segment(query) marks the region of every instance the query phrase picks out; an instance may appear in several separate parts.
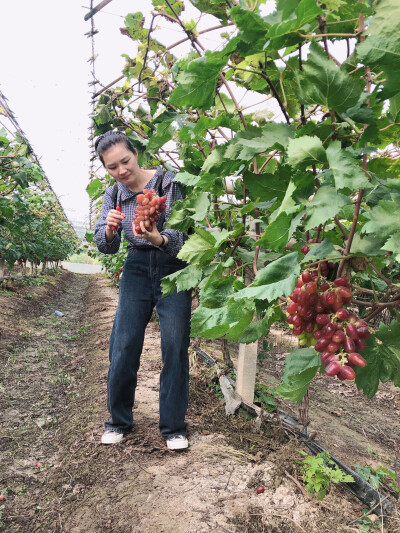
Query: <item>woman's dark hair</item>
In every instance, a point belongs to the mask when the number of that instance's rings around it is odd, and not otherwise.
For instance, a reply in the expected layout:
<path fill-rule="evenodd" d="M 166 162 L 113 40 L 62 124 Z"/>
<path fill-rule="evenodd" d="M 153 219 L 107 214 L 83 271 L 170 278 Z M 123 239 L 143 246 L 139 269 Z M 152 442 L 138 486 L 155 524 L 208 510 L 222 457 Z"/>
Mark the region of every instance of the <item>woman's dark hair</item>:
<path fill-rule="evenodd" d="M 95 142 L 95 150 L 103 165 L 104 165 L 104 162 L 102 154 L 108 150 L 108 149 L 117 144 L 122 143 L 126 146 L 126 148 L 132 152 L 132 153 L 137 154 L 137 151 L 133 145 L 131 141 L 123 132 L 117 131 L 109 131 L 104 134 L 100 135 Z"/>

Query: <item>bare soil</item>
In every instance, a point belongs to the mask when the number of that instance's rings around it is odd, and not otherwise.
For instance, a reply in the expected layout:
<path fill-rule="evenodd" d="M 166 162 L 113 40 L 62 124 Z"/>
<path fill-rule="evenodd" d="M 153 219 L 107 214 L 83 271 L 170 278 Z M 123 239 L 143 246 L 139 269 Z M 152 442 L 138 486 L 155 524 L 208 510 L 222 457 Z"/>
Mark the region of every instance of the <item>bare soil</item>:
<path fill-rule="evenodd" d="M 138 386 L 134 430 L 117 446 L 101 446 L 100 441 L 104 421 L 108 416 L 105 399 L 108 362 L 108 341 L 118 297 L 116 289 L 101 275 L 91 276 L 62 272 L 49 277 L 46 285 L 32 287 L 17 283 L 0 293 L 0 493 L 6 497 L 0 504 L 0 530 L 9 533 L 124 533 L 295 532 L 317 533 L 360 531 L 361 503 L 341 486 L 335 486 L 322 503 L 308 497 L 297 478 L 301 443 L 289 438 L 277 422 L 264 422 L 259 431 L 254 428 L 253 420 L 244 411 L 226 418 L 223 401 L 217 394 L 213 372 L 191 353 L 190 407 L 188 413 L 190 449 L 180 453 L 168 451 L 157 427 L 159 374 L 161 368 L 159 328 L 155 319 L 147 329 Z M 357 457 L 359 461 L 394 460 L 393 442 L 398 436 L 399 393 L 389 386 L 382 388 L 376 400 L 365 400 L 351 387 L 318 380 L 313 386 L 310 416 L 318 434 L 317 438 L 348 465 Z M 267 383 L 279 379 L 284 350 L 280 348 L 260 361 L 259 377 Z M 376 531 L 399 532 L 397 517 L 382 523 L 378 519 Z M 262 494 L 257 494 L 255 488 L 261 484 L 266 488 Z M 208 347 L 215 354 L 218 347 L 209 342 Z M 55 317 L 54 310 L 63 311 L 64 317 Z"/>

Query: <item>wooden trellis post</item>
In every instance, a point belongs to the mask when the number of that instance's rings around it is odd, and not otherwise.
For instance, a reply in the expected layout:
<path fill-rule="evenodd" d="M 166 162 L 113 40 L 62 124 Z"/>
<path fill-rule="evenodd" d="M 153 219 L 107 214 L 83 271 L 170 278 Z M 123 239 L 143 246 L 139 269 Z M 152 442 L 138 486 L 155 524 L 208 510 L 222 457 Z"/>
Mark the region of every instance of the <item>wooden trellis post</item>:
<path fill-rule="evenodd" d="M 250 344 L 240 344 L 239 349 L 237 373 L 236 384 L 236 391 L 242 398 L 244 400 L 253 404 L 257 365 L 258 341 Z"/>
<path fill-rule="evenodd" d="M 235 390 L 245 402 L 253 403 L 257 368 L 258 342 L 248 344 L 240 344 L 239 348 L 236 383 L 236 388 Z M 229 177 L 224 179 L 226 190 L 226 194 L 231 195 L 235 195 L 233 178 Z M 220 231 L 220 228 L 209 228 L 208 231 Z M 251 281 L 245 275 L 245 283 L 246 285 Z M 255 231 L 255 228 L 250 228 L 251 231 Z"/>
<path fill-rule="evenodd" d="M 258 341 L 248 344 L 240 344 L 239 348 L 236 385 L 236 392 L 241 396 L 243 400 L 248 402 L 253 403 L 257 368 Z M 252 281 L 245 273 L 244 282 L 246 286 Z M 255 223 L 250 223 L 250 232 L 255 232 Z"/>

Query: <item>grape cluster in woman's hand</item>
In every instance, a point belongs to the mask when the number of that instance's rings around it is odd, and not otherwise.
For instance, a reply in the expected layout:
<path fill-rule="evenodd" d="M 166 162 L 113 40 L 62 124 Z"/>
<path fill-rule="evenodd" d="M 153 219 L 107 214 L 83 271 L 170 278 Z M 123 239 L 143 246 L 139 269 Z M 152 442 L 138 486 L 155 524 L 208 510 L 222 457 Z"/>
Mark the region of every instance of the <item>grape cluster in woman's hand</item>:
<path fill-rule="evenodd" d="M 159 197 L 154 189 L 143 189 L 143 193 L 137 195 L 137 206 L 134 212 L 133 220 L 136 233 L 140 235 L 142 231 L 140 224 L 142 221 L 147 231 L 151 232 L 153 227 L 153 223 L 158 221 L 159 215 L 162 212 L 166 209 L 166 196 Z"/>

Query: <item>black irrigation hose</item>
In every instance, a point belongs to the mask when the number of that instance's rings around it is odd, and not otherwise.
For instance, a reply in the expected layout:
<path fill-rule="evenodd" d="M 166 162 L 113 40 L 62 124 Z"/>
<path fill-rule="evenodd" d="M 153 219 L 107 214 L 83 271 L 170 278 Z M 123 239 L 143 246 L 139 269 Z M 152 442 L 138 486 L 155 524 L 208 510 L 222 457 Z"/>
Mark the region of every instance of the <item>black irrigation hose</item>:
<path fill-rule="evenodd" d="M 333 456 L 328 452 L 331 459 L 340 469 L 344 473 L 352 476 L 355 482 L 347 482 L 343 483 L 356 497 L 371 509 L 377 509 L 376 514 L 379 514 L 380 509 L 384 515 L 391 515 L 393 511 L 392 505 L 385 496 L 378 491 L 370 484 L 355 472 Z M 287 430 L 301 439 L 314 456 L 327 450 L 317 443 L 314 439 L 310 439 L 307 433 L 304 433 L 298 430 L 299 424 L 297 419 L 288 415 L 282 411 L 278 410 L 277 412 L 284 427 L 286 426 Z M 208 363 L 212 365 L 218 365 L 215 360 L 198 347 L 194 346 L 194 350 Z M 256 409 L 248 404 L 242 404 L 242 407 L 253 414 L 258 414 Z"/>

